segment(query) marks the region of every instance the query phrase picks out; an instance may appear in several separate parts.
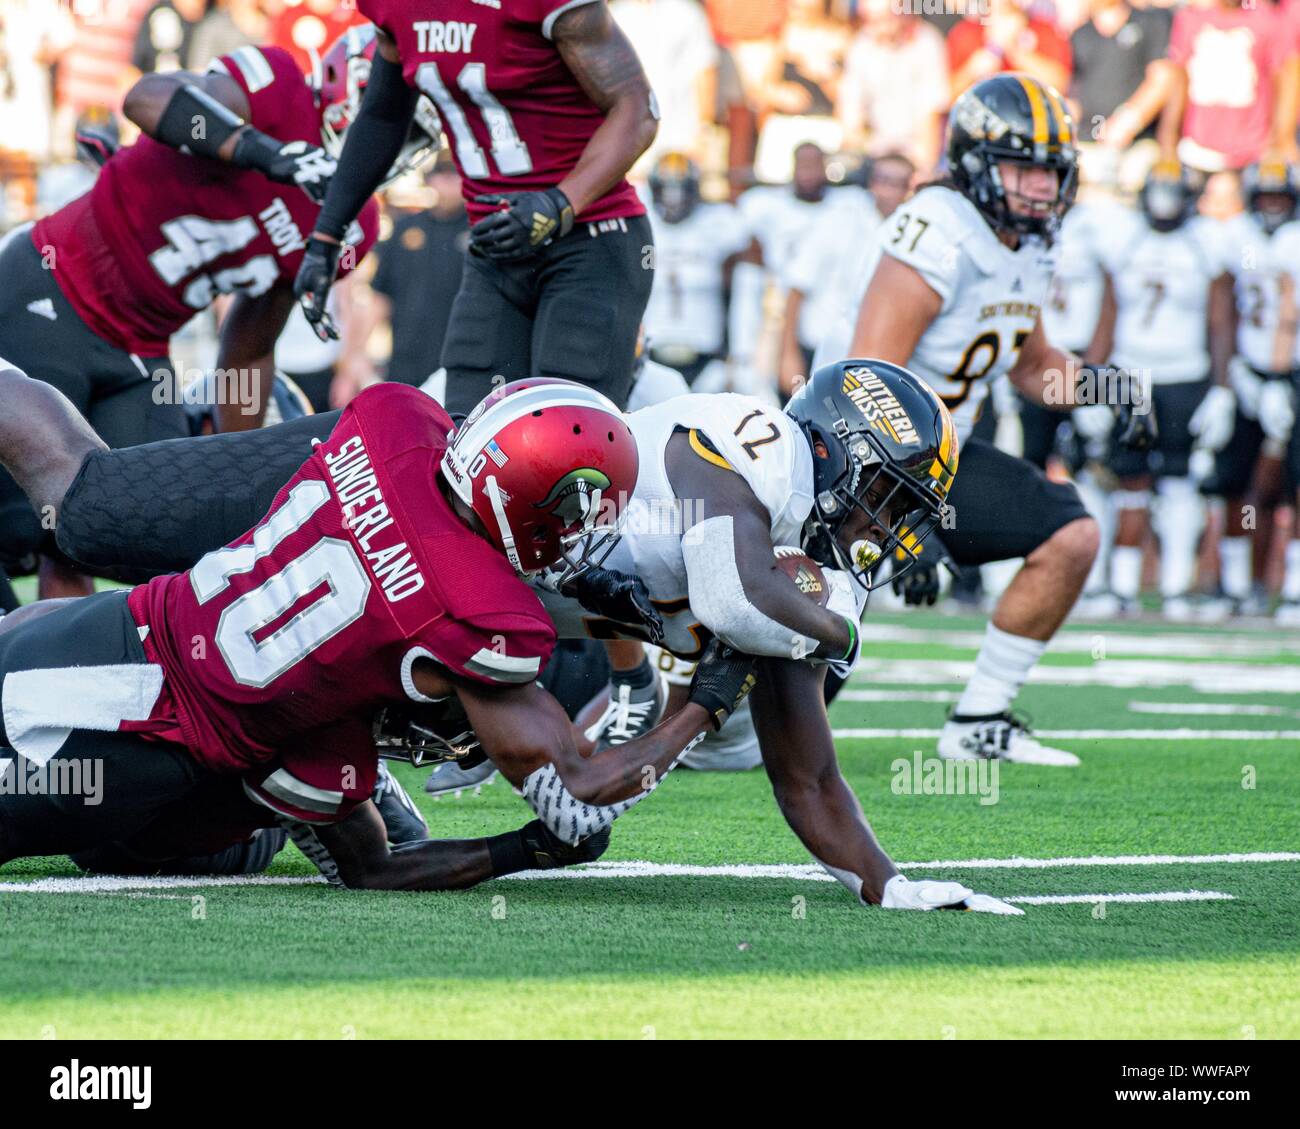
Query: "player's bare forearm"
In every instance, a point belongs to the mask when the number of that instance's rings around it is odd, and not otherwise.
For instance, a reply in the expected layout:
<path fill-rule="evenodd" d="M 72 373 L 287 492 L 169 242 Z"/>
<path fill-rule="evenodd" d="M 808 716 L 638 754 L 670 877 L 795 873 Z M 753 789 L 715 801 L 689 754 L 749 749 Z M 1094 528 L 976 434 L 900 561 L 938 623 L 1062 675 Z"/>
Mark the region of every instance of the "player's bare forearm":
<path fill-rule="evenodd" d="M 69 486 L 87 455 L 107 447 L 70 401 L 56 388 L 0 363 L 0 442 L 0 461 L 18 483 L 42 520 L 49 514 L 57 521 L 57 511 Z"/>
<path fill-rule="evenodd" d="M 941 311 L 942 299 L 915 268 L 885 253 L 880 259 L 861 304 L 850 349 L 850 356 L 878 359 L 906 366 L 925 332 Z"/>
<path fill-rule="evenodd" d="M 467 888 L 493 877 L 490 853 L 485 840 L 430 840 L 393 849 L 389 848 L 385 827 L 374 803 L 366 802 L 341 823 L 316 828 L 316 834 L 338 867 L 340 879 L 349 889 L 435 891 Z"/>
<path fill-rule="evenodd" d="M 619 183 L 653 142 L 658 130 L 658 119 L 650 86 L 635 50 L 614 21 L 605 3 L 584 4 L 565 13 L 554 25 L 553 37 L 560 55 L 589 98 L 605 113 L 605 120 L 594 133 L 575 167 L 558 186 L 579 215 Z"/>
<path fill-rule="evenodd" d="M 869 903 L 879 904 L 885 885 L 899 871 L 876 839 L 855 796 L 840 773 L 823 698 L 824 669 L 785 660 L 761 660 L 757 684 L 749 700 L 765 766 L 779 807 L 789 826 L 818 861 L 862 880 L 861 896 Z"/>
<path fill-rule="evenodd" d="M 1224 273 L 1211 286 L 1208 308 L 1208 344 L 1211 361 L 1212 378 L 1216 384 L 1226 386 L 1229 381 L 1229 366 L 1234 353 L 1237 336 L 1237 313 L 1233 277 Z"/>
<path fill-rule="evenodd" d="M 1065 411 L 1076 406 L 1075 393 L 1078 372 L 1082 362 L 1075 354 L 1052 345 L 1047 338 L 1040 320 L 1034 327 L 1022 345 L 1016 361 L 1008 375 L 1012 384 L 1031 400 L 1052 410 Z"/>
<path fill-rule="evenodd" d="M 222 325 L 215 378 L 217 427 L 221 432 L 253 430 L 261 425 L 273 381 L 275 344 L 293 307 L 294 297 L 289 285 L 279 284 L 263 295 L 253 298 L 241 293 L 234 299 Z"/>

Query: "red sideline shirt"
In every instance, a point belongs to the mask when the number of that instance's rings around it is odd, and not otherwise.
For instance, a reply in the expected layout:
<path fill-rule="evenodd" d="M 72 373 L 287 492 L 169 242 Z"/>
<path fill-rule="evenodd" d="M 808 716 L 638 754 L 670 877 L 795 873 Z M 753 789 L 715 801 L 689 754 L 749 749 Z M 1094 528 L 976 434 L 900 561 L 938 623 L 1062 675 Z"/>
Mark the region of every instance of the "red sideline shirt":
<path fill-rule="evenodd" d="M 36 224 L 30 237 L 51 265 L 57 285 L 86 325 L 99 337 L 126 352 L 149 358 L 166 356 L 170 337 L 221 293 L 241 292 L 257 297 L 278 283 L 292 284 L 320 209 L 299 187 L 274 183 L 259 172 L 184 153 L 145 136 L 107 161 L 91 191 Z M 251 124 L 278 140 L 321 144 L 320 116 L 311 90 L 288 54 L 277 48 L 242 47 L 212 64 L 232 78 L 248 96 Z M 349 236 L 359 262 L 378 236 L 378 205 L 369 200 Z"/>
<path fill-rule="evenodd" d="M 1072 68 L 1072 51 L 1068 39 L 1051 21 L 1030 17 L 1023 35 L 1032 41 L 1034 52 L 1050 59 L 1068 69 Z M 979 18 L 966 17 L 950 29 L 946 40 L 950 67 L 955 73 L 986 43 L 986 27 Z M 1004 56 L 1001 69 L 1005 72 L 1015 68 Z"/>
<path fill-rule="evenodd" d="M 437 108 L 461 175 L 471 223 L 483 218 L 492 210 L 474 202 L 475 196 L 541 190 L 558 185 L 572 170 L 605 116 L 568 69 L 551 39 L 554 21 L 569 10 L 597 0 L 414 0 L 359 0 L 359 8 L 396 41 L 407 83 L 427 95 Z M 646 210 L 631 185 L 623 180 L 576 219 L 588 223 L 644 215 Z"/>
<path fill-rule="evenodd" d="M 1174 14 L 1168 58 L 1187 69 L 1188 95 L 1182 130 L 1185 139 L 1223 156 L 1227 167 L 1239 169 L 1259 158 L 1271 140 L 1277 73 L 1296 49 L 1295 22 L 1268 3 L 1248 8 L 1182 8 Z"/>
<path fill-rule="evenodd" d="M 424 657 L 465 678 L 492 686 L 534 681 L 549 657 L 556 634 L 540 602 L 499 552 L 460 521 L 439 487 L 438 468 L 454 425 L 443 409 L 425 394 L 408 386 L 384 383 L 362 392 L 343 413 L 336 427 L 279 494 L 261 524 L 231 545 L 209 554 L 187 572 L 161 577 L 132 591 L 128 601 L 149 661 L 162 667 L 163 686 L 147 720 L 122 722 L 122 728 L 185 744 L 202 764 L 217 772 L 239 772 L 266 761 L 306 735 L 339 723 L 368 722 L 380 705 L 406 700 L 425 701 L 413 685 L 412 664 Z"/>

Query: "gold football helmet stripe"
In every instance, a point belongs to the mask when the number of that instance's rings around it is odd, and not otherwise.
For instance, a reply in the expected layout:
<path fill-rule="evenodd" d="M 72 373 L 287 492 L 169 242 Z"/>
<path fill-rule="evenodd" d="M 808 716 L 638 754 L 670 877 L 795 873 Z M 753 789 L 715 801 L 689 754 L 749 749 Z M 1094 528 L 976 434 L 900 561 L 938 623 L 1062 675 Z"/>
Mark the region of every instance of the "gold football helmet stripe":
<path fill-rule="evenodd" d="M 1059 93 L 1054 87 L 1047 86 L 1046 89 L 1051 107 L 1053 122 L 1055 127 L 1056 139 L 1059 144 L 1071 144 L 1073 140 L 1071 125 L 1071 119 Z"/>
<path fill-rule="evenodd" d="M 1031 109 L 1033 128 L 1033 143 L 1038 144 L 1045 144 L 1049 141 L 1048 114 L 1046 103 L 1042 89 L 1036 80 L 1019 74 L 1017 77 L 1029 100 Z"/>

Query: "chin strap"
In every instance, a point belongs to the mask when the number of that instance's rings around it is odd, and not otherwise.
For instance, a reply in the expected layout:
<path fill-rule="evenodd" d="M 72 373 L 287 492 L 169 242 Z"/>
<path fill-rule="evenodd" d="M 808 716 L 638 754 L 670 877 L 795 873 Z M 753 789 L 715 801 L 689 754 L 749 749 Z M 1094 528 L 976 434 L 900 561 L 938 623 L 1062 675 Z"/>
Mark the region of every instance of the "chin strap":
<path fill-rule="evenodd" d="M 485 488 L 492 505 L 506 555 L 516 571 L 522 574 L 524 570 L 504 507 L 502 495 L 495 476 L 489 475 L 486 480 Z"/>

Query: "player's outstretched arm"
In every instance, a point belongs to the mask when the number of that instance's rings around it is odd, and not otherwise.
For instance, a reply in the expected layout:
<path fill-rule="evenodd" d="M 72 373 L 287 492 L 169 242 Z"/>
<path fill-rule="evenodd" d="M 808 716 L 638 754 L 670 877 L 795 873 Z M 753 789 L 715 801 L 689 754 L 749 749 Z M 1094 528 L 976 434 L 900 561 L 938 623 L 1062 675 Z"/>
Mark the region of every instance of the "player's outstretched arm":
<path fill-rule="evenodd" d="M 297 185 L 317 204 L 322 201 L 336 162 L 321 147 L 299 140 L 281 141 L 250 125 L 251 109 L 245 92 L 227 75 L 216 72 L 200 75 L 186 71 L 143 77 L 129 91 L 124 102 L 124 112 L 145 134 L 175 149 L 257 171 L 278 183 Z"/>
<path fill-rule="evenodd" d="M 875 838 L 857 799 L 840 773 L 823 696 L 825 670 L 805 663 L 766 659 L 759 663 L 757 685 L 751 697 L 751 708 L 765 767 L 777 801 L 788 824 L 818 862 L 867 903 L 880 904 L 886 883 L 899 872 Z"/>
<path fill-rule="evenodd" d="M 614 20 L 605 2 L 583 4 L 564 13 L 555 23 L 552 36 L 562 58 L 591 100 L 605 113 L 605 120 L 592 136 L 576 166 L 558 186 L 572 206 L 574 215 L 579 215 L 621 181 L 654 140 L 658 130 L 658 114 L 651 89 L 634 48 Z"/>
<path fill-rule="evenodd" d="M 0 461 L 23 489 L 36 512 L 44 519 L 47 514 L 56 522 L 63 498 L 86 456 L 93 451 L 105 450 L 106 446 L 69 400 L 53 386 L 31 378 L 19 370 L 6 367 L 0 361 L 0 401 L 5 407 L 0 413 Z"/>
<path fill-rule="evenodd" d="M 216 408 L 217 429 L 222 432 L 253 430 L 260 427 L 265 416 L 273 381 L 275 344 L 292 310 L 295 299 L 292 288 L 283 281 L 257 297 L 242 293 L 236 295 L 222 323 L 217 362 L 217 387 L 219 391 Z M 230 390 L 237 390 L 248 399 L 231 396 Z"/>
<path fill-rule="evenodd" d="M 777 566 L 770 531 L 770 516 L 747 482 L 738 473 L 712 464 L 695 453 L 685 436 L 675 436 L 669 444 L 665 462 L 676 497 L 708 499 L 700 518 L 683 536 L 683 554 L 687 569 L 691 608 L 702 624 L 734 647 L 753 656 L 841 660 L 855 644 L 855 634 L 845 617 L 858 611 L 850 595 L 844 608 L 823 608 L 803 594 Z"/>
<path fill-rule="evenodd" d="M 322 339 L 339 336 L 325 310 L 329 290 L 335 279 L 345 233 L 383 181 L 408 136 L 418 101 L 418 93 L 406 83 L 396 45 L 387 33 L 377 27 L 377 48 L 356 121 L 347 130 L 344 146 L 293 287 L 310 323 Z"/>

